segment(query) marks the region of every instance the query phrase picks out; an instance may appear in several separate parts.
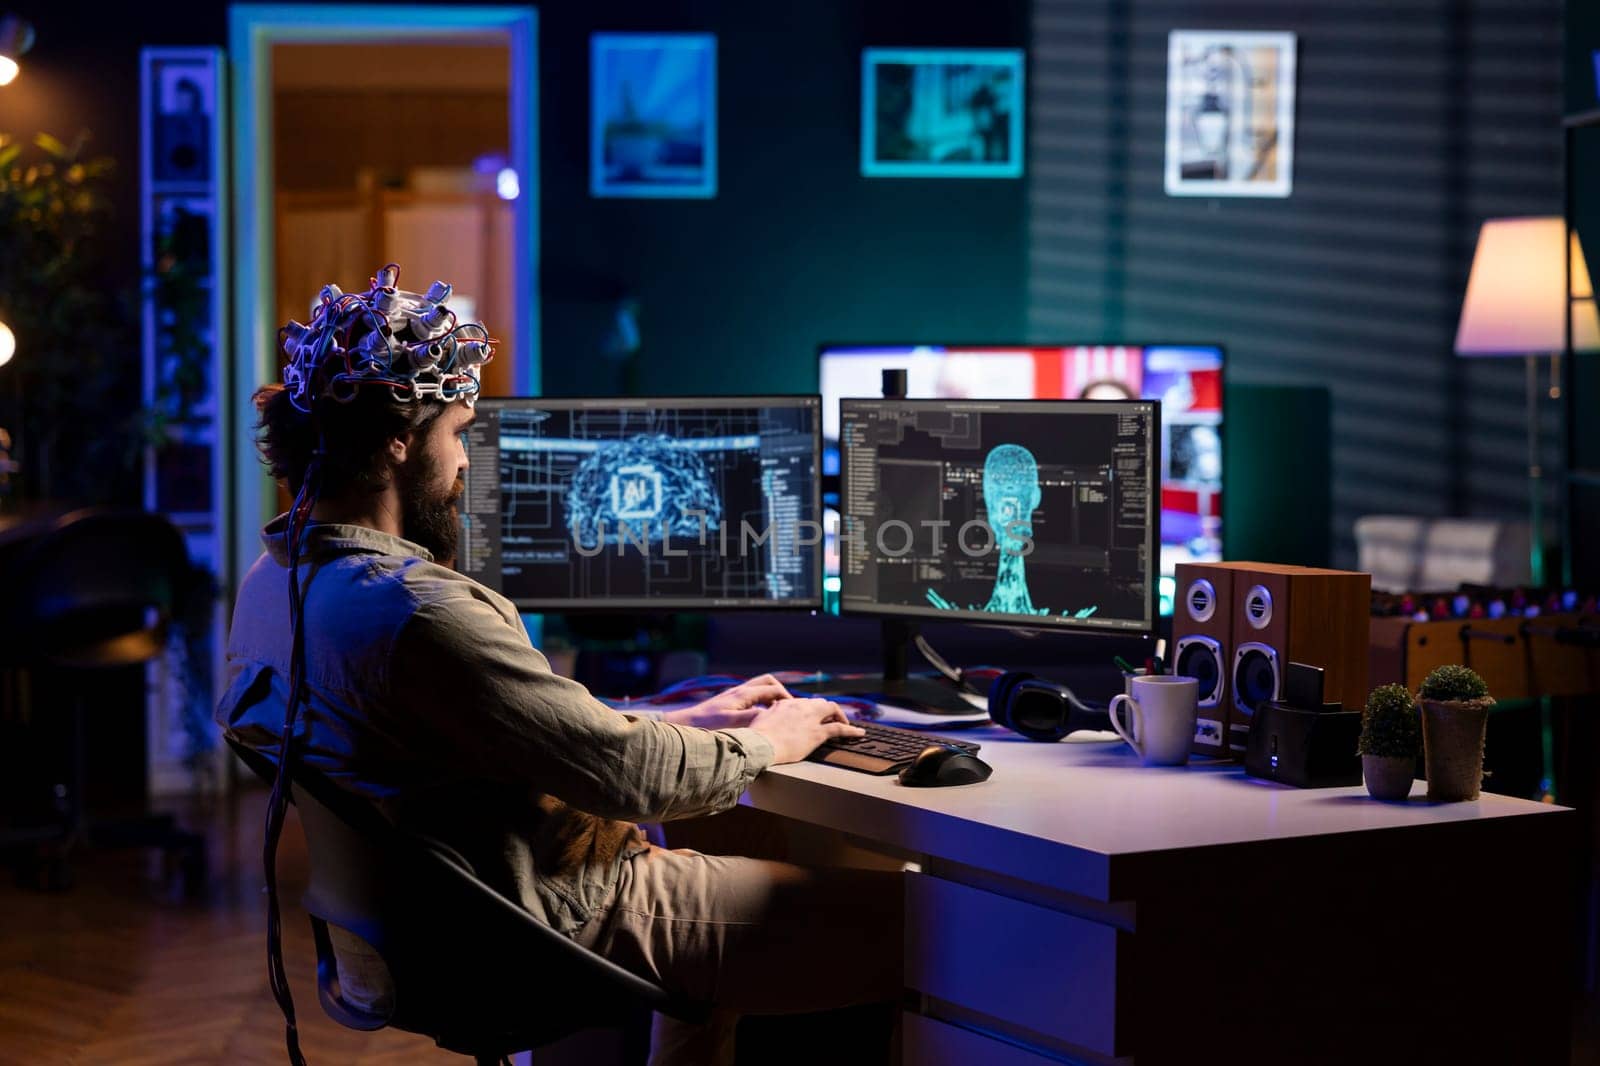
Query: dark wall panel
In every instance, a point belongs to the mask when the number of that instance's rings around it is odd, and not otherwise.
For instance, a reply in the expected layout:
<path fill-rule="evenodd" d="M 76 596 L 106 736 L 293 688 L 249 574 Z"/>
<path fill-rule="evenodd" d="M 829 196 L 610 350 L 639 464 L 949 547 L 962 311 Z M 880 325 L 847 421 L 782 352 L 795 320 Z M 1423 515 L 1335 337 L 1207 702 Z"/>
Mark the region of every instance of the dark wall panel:
<path fill-rule="evenodd" d="M 1333 540 L 1336 563 L 1354 563 L 1353 521 L 1360 514 L 1380 512 L 1522 516 L 1527 512 L 1522 363 L 1516 361 L 1466 362 L 1452 356 L 1453 339 L 1478 225 L 1487 217 L 1560 212 L 1561 0 L 1331 0 L 1317 5 L 1141 0 L 1125 3 L 1037 0 L 1034 10 L 1028 325 L 1034 340 L 1091 338 L 1219 341 L 1228 347 L 1234 381 L 1328 385 L 1333 394 Z M 1168 33 L 1175 28 L 1295 31 L 1299 42 L 1293 193 L 1288 199 L 1169 198 L 1162 189 Z M 1558 471 L 1555 405 L 1545 405 L 1547 470 Z"/>
<path fill-rule="evenodd" d="M 551 395 L 607 393 L 626 386 L 643 393 L 802 391 L 816 388 L 815 348 L 822 341 L 937 338 L 1013 340 L 1024 331 L 1026 187 L 1020 180 L 883 180 L 860 176 L 860 54 L 865 46 L 1026 46 L 1029 6 L 1021 0 L 979 4 L 824 1 L 802 5 L 745 3 L 558 5 L 541 9 L 544 331 L 544 386 Z M 588 53 L 590 33 L 609 29 L 717 33 L 720 118 L 718 196 L 710 201 L 593 199 L 588 194 Z M 621 301 L 636 304 L 642 344 L 637 368 L 626 369 L 601 354 Z"/>

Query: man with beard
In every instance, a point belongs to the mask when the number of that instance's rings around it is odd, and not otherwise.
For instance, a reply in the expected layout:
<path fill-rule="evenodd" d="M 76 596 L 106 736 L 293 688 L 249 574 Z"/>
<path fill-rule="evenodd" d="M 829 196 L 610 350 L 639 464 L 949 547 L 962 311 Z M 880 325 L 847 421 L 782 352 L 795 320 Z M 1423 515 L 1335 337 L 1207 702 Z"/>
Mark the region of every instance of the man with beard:
<path fill-rule="evenodd" d="M 648 844 L 637 823 L 688 818 L 729 809 L 764 767 L 802 759 L 827 738 L 860 733 L 831 702 L 793 698 L 770 674 L 734 687 L 693 708 L 654 716 L 618 713 L 550 669 L 509 600 L 454 570 L 460 495 L 480 363 L 493 352 L 480 325 L 456 325 L 441 282 L 424 297 L 395 290 L 398 268 L 384 268 L 364 295 L 327 288 L 311 326 L 285 326 L 285 383 L 257 391 L 261 454 L 300 506 L 263 529 L 266 550 L 240 585 L 228 647 L 229 683 L 216 716 L 230 736 L 275 759 L 284 730 L 293 664 L 289 562 L 296 553 L 304 652 L 302 709 L 294 723 L 295 758 L 376 805 L 393 823 L 446 843 L 467 858 L 484 881 L 556 929 L 680 995 L 715 1005 L 711 1021 L 698 1027 L 657 1019 L 653 1062 L 731 1063 L 733 1024 L 741 1012 L 785 1013 L 895 1000 L 900 994 L 900 875 L 881 871 L 808 869 L 779 862 L 666 850 Z M 381 1014 L 394 995 L 382 959 L 358 937 L 333 930 L 342 995 Z"/>

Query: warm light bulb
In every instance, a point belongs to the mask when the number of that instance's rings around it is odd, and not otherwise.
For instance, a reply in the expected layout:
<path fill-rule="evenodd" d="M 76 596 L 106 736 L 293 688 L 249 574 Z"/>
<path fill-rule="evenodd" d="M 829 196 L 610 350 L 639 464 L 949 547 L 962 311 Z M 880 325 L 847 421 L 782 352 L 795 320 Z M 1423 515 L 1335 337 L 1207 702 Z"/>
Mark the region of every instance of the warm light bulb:
<path fill-rule="evenodd" d="M 17 76 L 20 70 L 18 63 L 9 56 L 0 55 L 0 86 L 9 85 Z"/>
<path fill-rule="evenodd" d="M 12 331 L 4 322 L 0 322 L 0 367 L 12 360 L 15 350 L 15 337 Z"/>

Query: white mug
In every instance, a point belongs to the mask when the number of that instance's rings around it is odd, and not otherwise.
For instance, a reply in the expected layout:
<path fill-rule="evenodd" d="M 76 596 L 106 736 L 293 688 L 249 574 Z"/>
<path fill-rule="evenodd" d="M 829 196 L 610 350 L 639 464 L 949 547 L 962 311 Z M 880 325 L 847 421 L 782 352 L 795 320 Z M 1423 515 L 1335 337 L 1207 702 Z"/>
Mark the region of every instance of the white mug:
<path fill-rule="evenodd" d="M 1183 765 L 1188 761 L 1196 727 L 1198 682 L 1195 678 L 1168 675 L 1132 676 L 1128 682 L 1129 693 L 1119 694 L 1112 699 L 1109 708 L 1112 727 L 1140 755 L 1143 765 Z M 1125 703 L 1131 708 L 1132 731 L 1125 729 L 1119 718 L 1120 704 Z"/>

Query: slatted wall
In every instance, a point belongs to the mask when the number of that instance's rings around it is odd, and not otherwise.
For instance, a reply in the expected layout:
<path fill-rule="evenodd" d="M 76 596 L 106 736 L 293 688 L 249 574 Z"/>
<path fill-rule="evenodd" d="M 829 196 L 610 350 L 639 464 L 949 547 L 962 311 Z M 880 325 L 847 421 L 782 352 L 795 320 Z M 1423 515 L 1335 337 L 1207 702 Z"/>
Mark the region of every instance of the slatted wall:
<path fill-rule="evenodd" d="M 1527 511 L 1523 364 L 1517 360 L 1463 361 L 1452 356 L 1452 343 L 1478 225 L 1487 217 L 1560 213 L 1561 0 L 1321 0 L 1317 3 L 1166 0 L 1035 0 L 1030 58 L 1030 334 L 1035 341 L 1098 339 L 1219 341 L 1228 348 L 1233 381 L 1329 385 L 1333 394 L 1334 564 L 1354 564 L 1353 520 L 1373 512 L 1523 516 Z M 1162 191 L 1168 38 L 1171 29 L 1295 31 L 1299 41 L 1293 192 L 1288 199 L 1174 198 Z M 1559 473 L 1555 404 L 1544 404 L 1548 485 Z"/>

